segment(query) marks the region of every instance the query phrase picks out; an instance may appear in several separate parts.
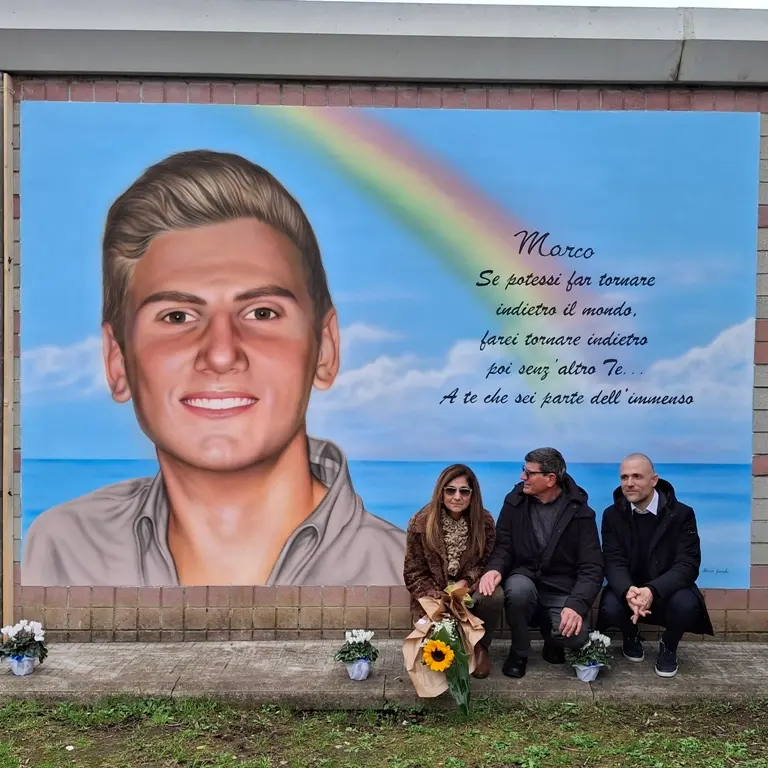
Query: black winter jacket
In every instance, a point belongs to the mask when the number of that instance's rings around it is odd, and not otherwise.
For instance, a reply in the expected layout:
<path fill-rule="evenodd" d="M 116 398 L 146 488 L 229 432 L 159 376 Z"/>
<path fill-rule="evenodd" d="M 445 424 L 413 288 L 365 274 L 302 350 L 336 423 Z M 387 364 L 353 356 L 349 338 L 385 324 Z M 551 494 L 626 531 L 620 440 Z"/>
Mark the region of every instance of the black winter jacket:
<path fill-rule="evenodd" d="M 497 570 L 505 578 L 513 574 L 524 574 L 541 586 L 568 594 L 565 606 L 574 610 L 582 617 L 586 616 L 600 591 L 603 579 L 603 560 L 594 511 L 588 506 L 588 494 L 567 473 L 561 487 L 567 499 L 546 549 L 540 555 L 535 539 L 530 511 L 530 497 L 522 492 L 523 484 L 519 483 L 506 497 L 496 525 L 496 543 L 485 570 Z"/>
<path fill-rule="evenodd" d="M 697 594 L 701 607 L 699 624 L 690 631 L 699 634 L 714 634 L 703 596 L 695 583 L 699 573 L 701 561 L 700 543 L 694 510 L 677 500 L 673 486 L 667 481 L 659 479 L 656 486 L 659 497 L 657 528 L 651 541 L 647 565 L 649 580 L 644 584 L 634 584 L 633 574 L 638 572 L 637 554 L 631 506 L 618 487 L 614 492 L 614 504 L 605 510 L 602 519 L 602 541 L 605 560 L 605 570 L 608 587 L 623 601 L 629 586 L 649 586 L 655 594 L 655 598 L 663 601 L 681 588 L 690 588 Z"/>

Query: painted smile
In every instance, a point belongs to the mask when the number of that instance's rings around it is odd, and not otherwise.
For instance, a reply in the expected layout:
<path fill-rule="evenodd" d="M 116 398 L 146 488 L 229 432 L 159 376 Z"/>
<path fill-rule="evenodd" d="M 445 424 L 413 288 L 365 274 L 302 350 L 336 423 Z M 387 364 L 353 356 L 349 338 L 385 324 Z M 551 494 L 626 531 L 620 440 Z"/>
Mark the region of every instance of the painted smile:
<path fill-rule="evenodd" d="M 238 415 L 257 403 L 258 399 L 248 395 L 237 393 L 195 393 L 181 399 L 182 404 L 199 415 L 219 417 Z"/>

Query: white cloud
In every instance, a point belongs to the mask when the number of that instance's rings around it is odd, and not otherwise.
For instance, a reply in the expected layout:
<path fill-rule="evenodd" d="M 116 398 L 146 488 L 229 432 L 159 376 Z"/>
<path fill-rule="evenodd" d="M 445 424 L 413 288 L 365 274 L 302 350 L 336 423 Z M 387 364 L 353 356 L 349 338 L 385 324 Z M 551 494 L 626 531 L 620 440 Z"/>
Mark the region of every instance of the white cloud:
<path fill-rule="evenodd" d="M 672 394 L 679 392 L 693 395 L 696 402 L 727 408 L 740 407 L 751 404 L 752 397 L 755 321 L 753 317 L 743 322 L 729 327 L 722 331 L 706 346 L 692 348 L 678 357 L 654 362 L 644 375 L 643 390 Z"/>
<path fill-rule="evenodd" d="M 743 273 L 733 271 L 734 254 L 726 252 L 714 251 L 703 254 L 691 251 L 682 255 L 674 252 L 661 252 L 650 256 L 639 253 L 629 253 L 624 256 L 630 262 L 637 260 L 644 264 L 644 273 L 656 277 L 656 283 L 653 293 L 660 292 L 673 295 L 682 288 L 688 292 L 694 291 L 700 286 L 708 286 L 718 283 L 737 285 L 743 285 Z M 745 266 L 745 272 L 749 271 Z"/>
<path fill-rule="evenodd" d="M 634 449 L 638 441 L 659 460 L 738 461 L 749 452 L 748 428 L 751 417 L 754 333 L 753 318 L 725 329 L 703 346 L 691 348 L 675 358 L 657 360 L 640 375 L 622 377 L 623 383 L 601 370 L 597 375 L 571 382 L 572 389 L 590 397 L 602 388 L 605 395 L 617 386 L 640 395 L 694 395 L 693 406 L 629 405 L 625 395 L 617 406 L 539 405 L 545 392 L 555 393 L 563 376 L 528 382 L 516 374 L 486 379 L 485 374 L 495 356 L 480 351 L 476 341 L 459 340 L 440 358 L 426 360 L 415 355 L 381 356 L 340 374 L 331 390 L 313 395 L 310 411 L 310 429 L 347 447 L 352 457 L 388 459 L 407 457 L 424 460 L 447 456 L 464 456 L 469 460 L 495 460 L 518 453 L 531 443 L 556 443 L 576 461 L 613 461 L 615 456 Z M 536 390 L 539 396 L 535 405 L 514 403 L 515 394 Z M 504 403 L 483 403 L 483 396 L 493 394 L 498 388 L 510 398 Z M 463 404 L 461 395 L 470 389 L 480 397 L 474 404 Z M 442 397 L 457 387 L 460 393 L 455 403 L 440 402 Z"/>
<path fill-rule="evenodd" d="M 56 396 L 67 396 L 67 399 L 80 399 L 107 390 L 104 374 L 102 351 L 102 339 L 98 336 L 90 336 L 80 341 L 66 346 L 48 345 L 37 347 L 22 351 L 21 371 L 22 393 L 28 395 L 41 393 Z"/>
<path fill-rule="evenodd" d="M 340 329 L 340 335 L 342 348 L 342 352 L 347 351 L 352 347 L 361 344 L 393 340 L 399 338 L 398 335 L 385 329 L 375 326 L 363 323 L 354 323 L 344 328 Z"/>
<path fill-rule="evenodd" d="M 374 401 L 404 401 L 420 392 L 432 392 L 443 387 L 455 376 L 473 376 L 481 367 L 481 355 L 476 342 L 458 341 L 449 351 L 444 362 L 432 366 L 426 365 L 420 366 L 418 357 L 414 355 L 393 356 L 381 356 L 357 368 L 341 373 L 331 389 L 321 395 L 314 401 L 320 408 L 332 410 L 349 410 Z"/>
<path fill-rule="evenodd" d="M 499 385 L 508 389 L 519 386 L 516 376 L 499 377 L 495 380 L 485 379 L 485 372 L 494 358 L 479 350 L 477 342 L 462 340 L 452 346 L 443 361 L 424 363 L 416 355 L 380 356 L 358 367 L 341 373 L 332 388 L 315 401 L 323 409 L 350 410 L 375 401 L 379 403 L 409 400 L 417 407 L 422 407 L 416 398 L 421 393 L 430 393 L 432 401 L 437 403 L 447 384 L 477 391 L 493 390 Z M 725 329 L 705 346 L 692 348 L 678 357 L 656 361 L 640 376 L 624 379 L 632 391 L 642 395 L 665 394 L 692 394 L 696 403 L 728 408 L 741 407 L 751 402 L 752 390 L 754 334 L 754 318 Z M 574 386 L 581 391 L 589 391 L 616 386 L 617 379 L 599 375 L 588 379 L 588 385 Z M 538 388 L 554 391 L 559 377 L 551 377 Z M 370 336 L 377 340 L 384 331 L 371 329 Z M 360 338 L 365 338 L 369 332 L 360 330 Z"/>

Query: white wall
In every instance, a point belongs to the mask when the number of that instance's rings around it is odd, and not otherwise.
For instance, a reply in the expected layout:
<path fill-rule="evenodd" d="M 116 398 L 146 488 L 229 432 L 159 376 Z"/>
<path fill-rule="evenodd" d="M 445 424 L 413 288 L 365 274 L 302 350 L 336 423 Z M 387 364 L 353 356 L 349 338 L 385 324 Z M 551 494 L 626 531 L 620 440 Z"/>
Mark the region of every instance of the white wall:
<path fill-rule="evenodd" d="M 120 0 L 0 0 L 0 71 L 29 74 L 158 75 L 172 76 L 479 81 L 723 84 L 768 85 L 768 9 L 524 5 L 448 1 L 413 2 L 341 0 Z M 738 5 L 766 5 L 765 0 L 733 0 Z"/>

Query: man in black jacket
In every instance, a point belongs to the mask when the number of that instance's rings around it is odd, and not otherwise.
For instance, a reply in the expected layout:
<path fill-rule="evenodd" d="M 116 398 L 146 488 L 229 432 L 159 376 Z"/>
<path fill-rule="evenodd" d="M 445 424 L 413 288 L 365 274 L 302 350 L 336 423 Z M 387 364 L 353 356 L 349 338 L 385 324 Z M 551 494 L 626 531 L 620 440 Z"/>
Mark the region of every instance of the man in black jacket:
<path fill-rule="evenodd" d="M 512 632 L 511 647 L 502 671 L 507 676 L 519 678 L 525 675 L 529 648 L 529 625 L 537 615 L 545 639 L 543 657 L 549 663 L 564 663 L 564 647 L 578 648 L 587 641 L 589 632 L 587 615 L 599 592 L 603 578 L 603 561 L 594 512 L 589 506 L 587 493 L 567 474 L 565 460 L 554 448 L 540 448 L 526 454 L 520 482 L 506 497 L 498 519 L 496 543 L 478 587 L 481 594 L 491 596 L 499 583 L 503 585 L 506 616 Z"/>
<path fill-rule="evenodd" d="M 608 587 L 603 591 L 599 612 L 599 626 L 604 629 L 619 627 L 623 634 L 623 654 L 629 661 L 640 662 L 645 658 L 639 634 L 638 621 L 665 626 L 654 671 L 661 677 L 674 677 L 678 670 L 676 653 L 678 644 L 685 631 L 713 635 L 713 630 L 703 597 L 696 585 L 701 559 L 700 541 L 693 509 L 677 500 L 672 485 L 656 475 L 651 459 L 642 454 L 631 454 L 625 458 L 620 467 L 620 487 L 614 491 L 614 504 L 605 510 L 602 521 L 602 539 Z"/>

